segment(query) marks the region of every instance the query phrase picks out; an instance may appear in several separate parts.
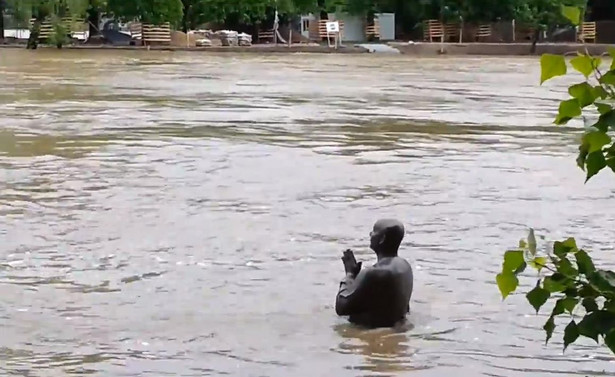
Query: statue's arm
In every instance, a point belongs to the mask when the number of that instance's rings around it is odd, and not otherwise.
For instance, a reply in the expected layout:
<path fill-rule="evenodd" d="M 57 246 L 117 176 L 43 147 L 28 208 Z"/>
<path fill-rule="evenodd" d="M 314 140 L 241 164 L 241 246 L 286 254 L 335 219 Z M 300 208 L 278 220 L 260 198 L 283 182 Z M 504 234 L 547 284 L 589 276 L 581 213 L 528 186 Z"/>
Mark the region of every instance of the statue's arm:
<path fill-rule="evenodd" d="M 368 286 L 369 275 L 366 270 L 363 270 L 355 277 L 348 275 L 341 281 L 338 293 L 336 299 L 336 313 L 341 316 L 344 315 L 349 315 L 360 312 L 364 310 L 366 301 L 368 297 Z"/>

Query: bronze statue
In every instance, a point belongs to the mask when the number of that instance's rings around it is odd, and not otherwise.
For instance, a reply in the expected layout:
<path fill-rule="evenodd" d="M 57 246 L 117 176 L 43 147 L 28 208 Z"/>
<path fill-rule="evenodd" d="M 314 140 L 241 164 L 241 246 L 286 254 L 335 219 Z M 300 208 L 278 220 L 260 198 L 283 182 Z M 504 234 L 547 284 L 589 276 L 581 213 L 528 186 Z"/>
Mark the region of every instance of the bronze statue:
<path fill-rule="evenodd" d="M 377 254 L 377 263 L 371 267 L 361 270 L 362 262 L 356 261 L 353 251 L 349 249 L 344 252 L 342 259 L 346 274 L 345 278 L 341 281 L 339 291 L 336 298 L 336 313 L 341 316 L 349 316 L 349 321 L 358 325 L 372 328 L 379 327 L 392 327 L 404 319 L 409 310 L 409 303 L 413 288 L 413 275 L 411 266 L 406 260 L 398 256 L 398 250 L 405 233 L 403 224 L 396 220 L 383 219 L 376 222 L 370 235 L 370 248 Z"/>

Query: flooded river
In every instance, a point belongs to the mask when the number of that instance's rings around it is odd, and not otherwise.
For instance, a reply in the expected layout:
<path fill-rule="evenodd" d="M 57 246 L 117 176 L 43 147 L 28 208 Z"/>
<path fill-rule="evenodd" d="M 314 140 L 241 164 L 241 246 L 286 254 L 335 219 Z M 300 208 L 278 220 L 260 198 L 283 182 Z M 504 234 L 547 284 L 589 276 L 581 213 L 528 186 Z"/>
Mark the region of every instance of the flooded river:
<path fill-rule="evenodd" d="M 0 374 L 49 377 L 88 374 L 95 376 L 441 376 L 449 372 L 465 376 L 615 375 L 610 353 L 585 341 L 562 354 L 562 325 L 548 346 L 544 346 L 544 313 L 535 316 L 521 293 L 502 302 L 494 282 L 505 249 L 515 245 L 531 225 L 549 240 L 573 234 L 607 266 L 613 266 L 615 193 L 612 174 L 604 173 L 584 185 L 582 172 L 574 164 L 579 124 L 559 128 L 549 124 L 566 87 L 562 81 L 540 87 L 537 58 L 416 58 L 400 56 L 248 55 L 148 52 L 23 51 L 0 49 Z M 342 274 L 341 250 L 355 247 L 359 259 L 371 264 L 375 258 L 367 248 L 369 228 L 380 217 L 398 217 L 408 228 L 401 255 L 410 259 L 416 275 L 409 329 L 359 331 L 334 314 L 333 302 Z M 526 288 L 534 282 L 530 272 L 523 283 Z"/>

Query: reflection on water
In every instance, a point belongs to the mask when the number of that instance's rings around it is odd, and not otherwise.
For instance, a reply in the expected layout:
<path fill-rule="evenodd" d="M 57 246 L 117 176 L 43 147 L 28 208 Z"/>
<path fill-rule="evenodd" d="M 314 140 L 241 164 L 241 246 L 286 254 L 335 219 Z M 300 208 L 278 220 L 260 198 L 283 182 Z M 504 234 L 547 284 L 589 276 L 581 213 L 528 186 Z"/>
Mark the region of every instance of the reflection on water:
<path fill-rule="evenodd" d="M 364 329 L 348 324 L 335 325 L 334 329 L 343 339 L 338 348 L 340 353 L 352 353 L 362 355 L 365 360 L 362 365 L 352 366 L 347 367 L 361 371 L 360 375 L 394 376 L 403 371 L 410 371 L 416 369 L 412 364 L 412 355 L 414 352 L 409 345 L 410 339 L 406 333 L 414 328 L 410 323 L 408 323 L 393 329 Z"/>
<path fill-rule="evenodd" d="M 368 376 L 441 375 L 452 372 L 470 376 L 615 375 L 608 352 L 585 342 L 561 354 L 561 332 L 546 347 L 541 329 L 546 315 L 532 313 L 521 294 L 502 302 L 494 283 L 503 250 L 516 243 L 530 225 L 551 239 L 574 234 L 604 262 L 613 248 L 615 197 L 610 175 L 598 176 L 586 185 L 574 161 L 579 123 L 558 127 L 551 123 L 568 78 L 538 86 L 538 64 L 535 58 L 416 58 L 401 56 L 281 55 L 270 56 L 123 51 L 0 51 L 0 328 L 0 374 L 51 377 L 89 374 L 97 376 Z M 334 300 L 342 270 L 340 251 L 352 247 L 359 259 L 369 263 L 375 258 L 367 248 L 369 229 L 378 217 L 398 217 L 409 231 L 400 253 L 411 262 L 416 275 L 410 326 L 402 330 L 359 330 L 334 315 Z"/>
<path fill-rule="evenodd" d="M 49 156 L 54 156 L 66 158 L 80 158 L 99 148 L 104 147 L 108 139 L 104 137 L 60 137 L 48 135 L 17 135 L 10 131 L 0 132 L 0 154 L 10 157 L 26 157 Z"/>

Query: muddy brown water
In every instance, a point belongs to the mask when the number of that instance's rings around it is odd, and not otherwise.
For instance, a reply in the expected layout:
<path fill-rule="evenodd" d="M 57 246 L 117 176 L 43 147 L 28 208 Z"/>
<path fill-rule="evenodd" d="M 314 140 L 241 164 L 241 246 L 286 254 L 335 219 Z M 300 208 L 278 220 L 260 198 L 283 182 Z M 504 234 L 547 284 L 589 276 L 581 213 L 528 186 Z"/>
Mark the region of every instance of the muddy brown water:
<path fill-rule="evenodd" d="M 464 376 L 615 375 L 609 353 L 586 340 L 562 353 L 562 325 L 549 345 L 544 345 L 544 310 L 536 317 L 521 293 L 502 302 L 494 282 L 504 249 L 515 245 L 531 225 L 550 240 L 574 234 L 607 267 L 612 260 L 615 195 L 612 174 L 602 174 L 586 185 L 574 160 L 579 123 L 560 128 L 550 124 L 566 80 L 538 87 L 538 63 L 536 58 L 415 58 L 402 56 L 256 55 L 118 51 L 0 50 L 0 374 L 27 376 L 341 376 L 441 376 L 449 372 Z M 408 327 L 398 330 L 357 330 L 335 315 L 333 301 L 342 273 L 341 250 L 355 247 L 359 259 L 372 263 L 375 259 L 366 247 L 371 224 L 380 217 L 397 217 L 407 225 L 402 252 L 415 270 L 415 290 Z M 521 283 L 528 288 L 535 279 L 530 273 Z"/>

